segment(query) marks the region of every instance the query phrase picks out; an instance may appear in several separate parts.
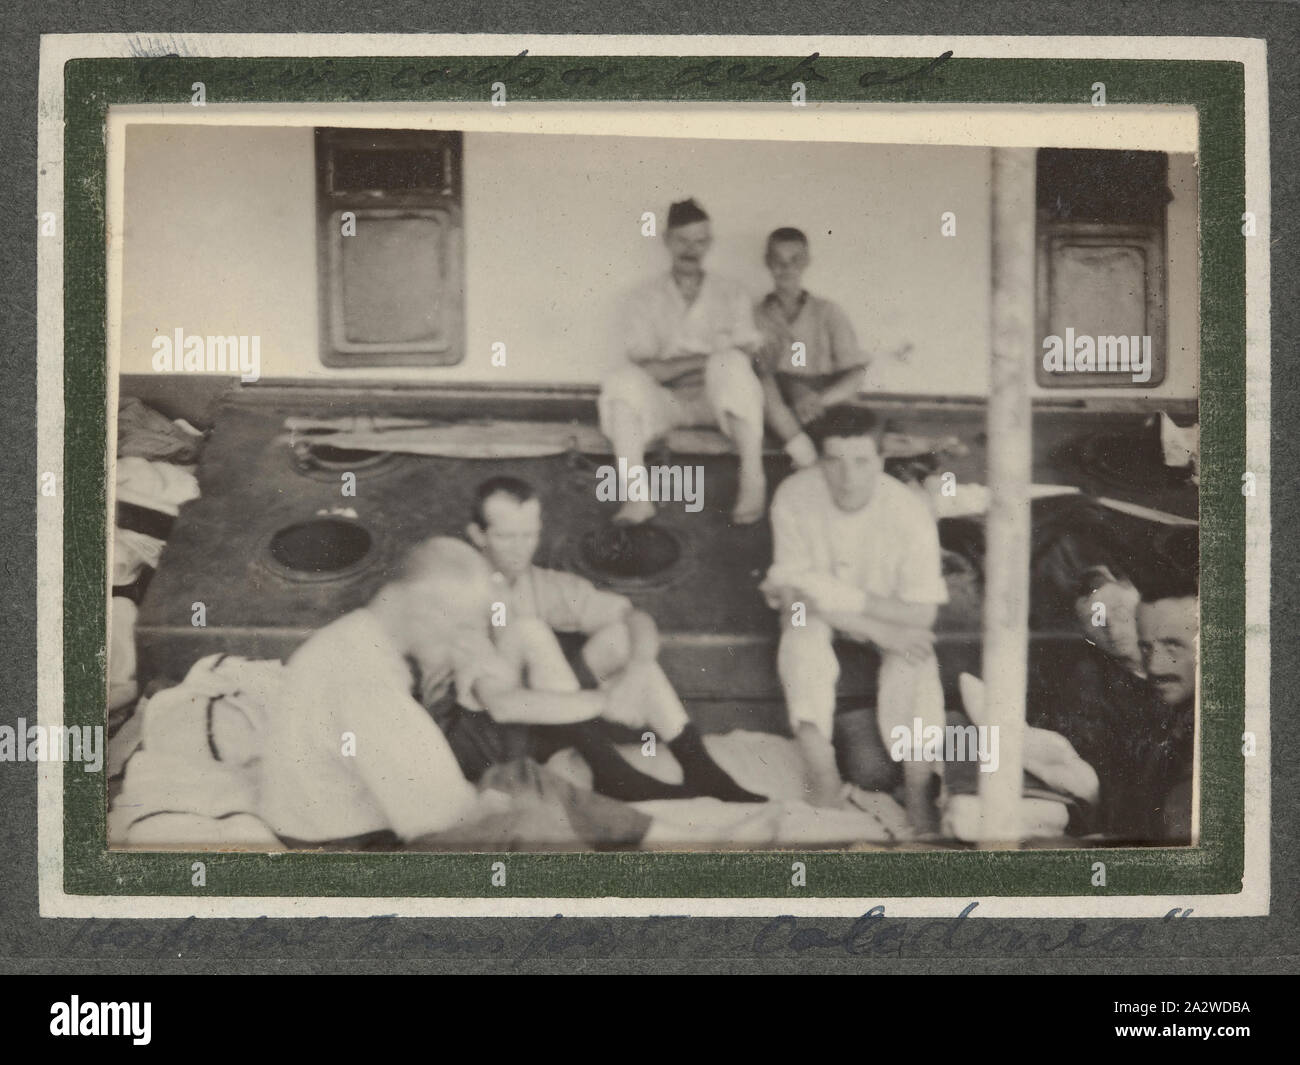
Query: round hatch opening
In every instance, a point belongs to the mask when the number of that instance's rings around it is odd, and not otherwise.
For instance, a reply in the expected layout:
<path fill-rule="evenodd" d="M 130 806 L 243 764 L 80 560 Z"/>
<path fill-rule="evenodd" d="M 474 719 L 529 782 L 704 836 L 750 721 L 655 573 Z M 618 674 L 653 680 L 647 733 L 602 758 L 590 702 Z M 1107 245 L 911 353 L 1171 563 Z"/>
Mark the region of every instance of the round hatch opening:
<path fill-rule="evenodd" d="M 318 517 L 297 522 L 280 529 L 271 536 L 268 546 L 270 558 L 278 570 L 298 579 L 326 579 L 338 577 L 360 566 L 370 553 L 373 541 L 370 532 L 360 524 L 340 517 Z"/>
<path fill-rule="evenodd" d="M 578 540 L 578 562 L 588 574 L 610 582 L 653 583 L 666 578 L 683 557 L 683 545 L 678 536 L 668 529 L 649 523 L 636 525 L 605 524 L 587 532 Z"/>
<path fill-rule="evenodd" d="M 395 468 L 403 457 L 400 453 L 380 450 L 348 448 L 302 439 L 293 442 L 290 453 L 293 468 L 300 474 L 319 480 L 337 480 L 340 474 L 350 472 L 360 476 L 375 475 Z"/>

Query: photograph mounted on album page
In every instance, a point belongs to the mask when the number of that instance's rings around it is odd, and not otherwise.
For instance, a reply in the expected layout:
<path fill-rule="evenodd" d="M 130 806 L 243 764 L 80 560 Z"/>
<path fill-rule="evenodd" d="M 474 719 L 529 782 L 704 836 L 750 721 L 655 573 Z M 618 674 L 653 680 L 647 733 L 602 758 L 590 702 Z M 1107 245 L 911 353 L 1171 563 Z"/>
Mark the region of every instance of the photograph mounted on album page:
<path fill-rule="evenodd" d="M 1269 910 L 1269 162 L 1264 41 L 1219 38 L 880 38 L 300 36 L 44 36 L 41 61 L 39 304 L 39 712 L 0 742 L 39 767 L 40 906 L 44 916 L 858 915 L 877 904 L 900 916 L 1127 917 L 1265 915 Z"/>

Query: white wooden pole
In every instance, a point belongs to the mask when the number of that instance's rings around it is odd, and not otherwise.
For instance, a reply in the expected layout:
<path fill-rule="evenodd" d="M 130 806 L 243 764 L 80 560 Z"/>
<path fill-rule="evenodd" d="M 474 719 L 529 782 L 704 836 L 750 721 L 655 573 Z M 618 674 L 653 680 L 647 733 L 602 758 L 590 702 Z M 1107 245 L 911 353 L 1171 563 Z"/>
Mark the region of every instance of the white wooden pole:
<path fill-rule="evenodd" d="M 982 664 L 988 724 L 998 727 L 999 769 L 978 776 L 984 846 L 1015 846 L 1019 843 L 1028 637 L 1032 437 L 1030 389 L 1037 346 L 1034 317 L 1035 277 L 1036 159 L 1034 149 L 993 149 L 992 168 L 992 307 L 988 418 L 988 477 L 990 496 L 987 525 Z"/>

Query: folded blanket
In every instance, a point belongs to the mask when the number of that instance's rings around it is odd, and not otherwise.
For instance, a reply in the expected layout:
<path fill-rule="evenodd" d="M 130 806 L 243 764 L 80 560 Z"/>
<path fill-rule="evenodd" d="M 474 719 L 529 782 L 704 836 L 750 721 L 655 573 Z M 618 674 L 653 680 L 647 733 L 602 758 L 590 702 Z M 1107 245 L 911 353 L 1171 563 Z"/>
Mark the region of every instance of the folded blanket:
<path fill-rule="evenodd" d="M 130 585 L 146 567 L 157 569 L 172 520 L 178 515 L 180 506 L 200 496 L 197 479 L 188 468 L 161 461 L 153 461 L 137 456 L 128 456 L 117 459 L 116 480 L 116 507 L 113 552 L 113 585 L 120 586 Z"/>

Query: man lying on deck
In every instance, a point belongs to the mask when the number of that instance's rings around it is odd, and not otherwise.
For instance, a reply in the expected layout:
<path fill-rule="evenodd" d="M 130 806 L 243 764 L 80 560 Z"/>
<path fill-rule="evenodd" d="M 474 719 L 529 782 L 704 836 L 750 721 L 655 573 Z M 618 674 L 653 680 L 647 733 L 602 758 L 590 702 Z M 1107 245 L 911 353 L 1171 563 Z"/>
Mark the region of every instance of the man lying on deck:
<path fill-rule="evenodd" d="M 525 752 L 540 761 L 562 747 L 575 747 L 591 767 L 594 791 L 627 801 L 704 796 L 735 802 L 763 802 L 765 797 L 743 789 L 713 760 L 658 661 L 659 635 L 654 620 L 621 595 L 600 589 L 580 575 L 533 565 L 542 532 L 542 506 L 531 485 L 514 477 L 495 477 L 479 485 L 467 534 L 502 580 L 500 624 L 493 629 L 500 652 L 524 673 L 530 689 L 577 693 L 582 685 L 554 633 L 583 633 L 586 637 L 577 668 L 589 674 L 588 687 L 599 686 L 609 694 L 602 717 L 638 729 L 648 728 L 668 747 L 684 772 L 682 785 L 666 784 L 635 769 L 619 755 L 594 719 L 562 727 L 554 720 L 533 719 L 524 736 L 494 715 L 468 712 L 445 693 L 426 693 L 426 703 L 455 747 L 474 762 L 492 762 Z"/>
<path fill-rule="evenodd" d="M 1172 570 L 1146 578 L 1137 617 L 1139 641 L 1147 676 L 1156 693 L 1157 703 L 1141 726 L 1149 741 L 1143 755 L 1144 772 L 1153 800 L 1146 803 L 1150 827 L 1147 835 L 1166 843 L 1191 843 L 1195 731 L 1195 708 L 1199 631 L 1199 593 L 1196 573 Z"/>
<path fill-rule="evenodd" d="M 653 845 L 665 836 L 661 823 L 625 804 L 578 788 L 530 761 L 518 760 L 485 768 L 475 784 L 466 778 L 446 737 L 411 692 L 419 678 L 454 677 L 460 696 L 505 721 L 582 721 L 605 711 L 610 696 L 603 692 L 541 692 L 519 688 L 514 669 L 495 652 L 488 634 L 489 613 L 498 594 L 487 563 L 467 544 L 438 537 L 412 548 L 396 577 L 379 589 L 370 603 L 314 633 L 286 664 L 282 705 L 270 717 L 262 762 L 260 815 L 288 847 L 343 849 L 516 849 L 550 844 L 622 847 Z M 729 827 L 723 841 L 743 841 L 751 821 L 762 839 L 771 835 L 765 811 Z M 675 844 L 690 838 L 689 826 L 672 825 L 666 834 Z"/>
<path fill-rule="evenodd" d="M 1098 775 L 1100 783 L 1099 803 L 1089 809 L 1072 813 L 1071 833 L 1079 835 L 1098 833 L 1120 841 L 1137 841 L 1142 830 L 1135 818 L 1141 804 L 1133 801 L 1135 794 L 1148 786 L 1140 762 L 1132 757 L 1138 732 L 1134 722 L 1141 721 L 1156 699 L 1143 667 L 1136 617 L 1141 593 L 1118 563 L 1089 565 L 1079 577 L 1072 604 L 1076 628 L 1084 644 L 1047 642 L 1031 648 L 1026 721 L 1029 726 L 1045 728 L 1063 735 Z"/>

